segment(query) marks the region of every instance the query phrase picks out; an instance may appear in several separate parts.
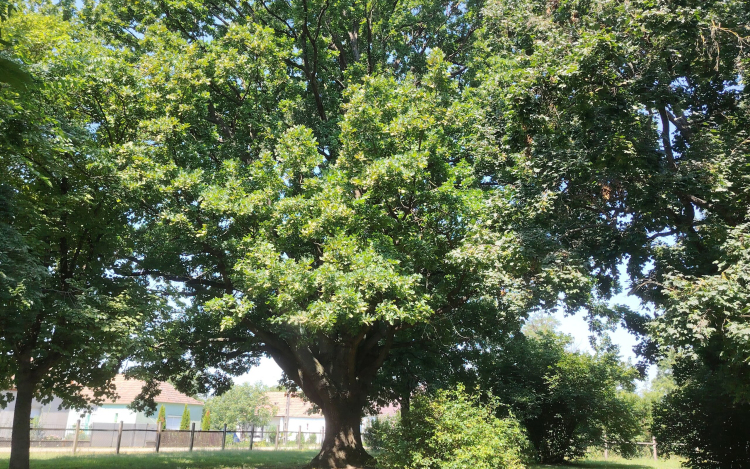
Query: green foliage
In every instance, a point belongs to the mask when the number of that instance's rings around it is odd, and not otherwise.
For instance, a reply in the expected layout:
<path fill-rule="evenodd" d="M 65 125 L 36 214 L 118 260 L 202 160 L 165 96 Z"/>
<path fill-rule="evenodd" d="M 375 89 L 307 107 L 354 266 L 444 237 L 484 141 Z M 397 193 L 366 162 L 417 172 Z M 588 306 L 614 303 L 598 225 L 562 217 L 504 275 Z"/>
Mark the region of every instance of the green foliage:
<path fill-rule="evenodd" d="M 157 425 L 159 425 L 161 430 L 165 430 L 166 428 L 166 413 L 165 406 L 161 405 L 158 413 L 157 420 Z"/>
<path fill-rule="evenodd" d="M 485 349 L 475 359 L 476 378 L 483 388 L 488 389 L 513 412 L 526 429 L 538 460 L 545 463 L 557 463 L 582 457 L 590 446 L 601 446 L 605 435 L 611 447 L 616 447 L 623 456 L 633 455 L 636 450 L 635 439 L 642 429 L 638 397 L 625 391 L 633 390 L 636 371 L 619 360 L 616 350 L 602 350 L 593 355 L 568 350 L 572 338 L 532 322 L 533 327 L 525 328 L 527 335 L 520 334 L 505 344 Z"/>
<path fill-rule="evenodd" d="M 132 252 L 127 206 L 122 203 L 117 165 L 112 154 L 100 150 L 98 130 L 106 129 L 125 138 L 128 123 L 111 118 L 111 109 L 100 104 L 113 98 L 114 52 L 92 38 L 86 30 L 60 17 L 46 1 L 34 7 L 22 3 L 2 25 L 3 52 L 35 74 L 44 87 L 21 89 L 0 85 L 0 326 L 0 389 L 18 388 L 17 400 L 36 398 L 45 403 L 58 396 L 67 407 L 83 408 L 115 393 L 110 384 L 126 359 L 145 347 L 141 342 L 144 326 L 156 316 L 162 301 L 150 293 L 145 282 L 112 274 L 117 262 Z M 13 467 L 23 467 L 28 456 L 13 449 Z M 4 405 L 8 396 L 2 395 L 0 404 Z"/>
<path fill-rule="evenodd" d="M 138 79 L 126 88 L 140 97 L 127 103 L 138 118 L 138 133 L 110 147 L 125 169 L 119 173 L 137 230 L 136 253 L 116 268 L 118 275 L 150 278 L 154 289 L 175 300 L 174 320 L 155 330 L 159 343 L 179 344 L 172 348 L 146 348 L 140 361 L 147 372 L 172 376 L 182 391 L 225 390 L 232 384 L 227 375 L 243 373 L 263 355 L 274 358 L 289 379 L 325 412 L 358 413 L 367 405 L 376 375 L 396 343 L 415 349 L 435 338 L 413 332 L 412 327 L 431 332 L 441 320 L 440 334 L 450 335 L 455 329 L 441 325 L 466 316 L 466 334 L 514 327 L 531 304 L 558 299 L 557 287 L 536 287 L 563 269 L 547 264 L 537 269 L 536 252 L 519 250 L 512 233 L 490 233 L 485 188 L 473 169 L 472 144 L 478 104 L 464 95 L 465 60 L 479 26 L 481 2 L 438 2 L 429 5 L 394 2 L 309 4 L 273 0 L 264 9 L 243 1 L 220 2 L 210 7 L 202 2 L 105 0 L 88 5 L 82 15 L 122 56 Z M 354 439 L 345 440 L 358 448 L 331 453 L 358 456 L 339 464 L 361 464 L 368 457 Z M 402 31 L 418 23 L 424 26 L 411 42 Z"/>
<path fill-rule="evenodd" d="M 675 362 L 674 369 L 676 387 L 654 405 L 652 430 L 658 441 L 661 454 L 665 455 L 674 454 L 684 457 L 688 467 L 704 469 L 734 468 L 741 469 L 750 467 L 750 430 L 747 423 L 750 418 L 750 403 L 735 398 L 734 380 L 727 378 L 725 369 L 712 370 L 700 361 L 693 358 L 680 358 Z"/>
<path fill-rule="evenodd" d="M 248 431 L 252 425 L 259 427 L 266 426 L 275 413 L 266 394 L 268 388 L 261 383 L 251 384 L 245 383 L 240 385 L 235 385 L 222 395 L 209 398 L 205 404 L 206 412 L 211 412 L 211 428 L 220 430 L 226 423 L 229 429 L 234 430 L 238 427 L 244 431 Z"/>
<path fill-rule="evenodd" d="M 593 1 L 493 0 L 484 9 L 486 22 L 475 58 L 478 79 L 477 98 L 484 101 L 485 138 L 477 143 L 477 170 L 500 188 L 512 191 L 515 204 L 502 205 L 497 218 L 526 228 L 525 246 L 534 245 L 550 252 L 565 253 L 568 263 L 586 268 L 595 279 L 595 294 L 602 300 L 619 291 L 618 264 L 625 261 L 633 294 L 654 305 L 655 318 L 611 307 L 593 311 L 605 322 L 623 320 L 626 326 L 643 337 L 639 352 L 648 360 L 685 355 L 697 383 L 704 367 L 721 376 L 733 401 L 748 403 L 747 283 L 744 258 L 750 194 L 748 179 L 750 104 L 747 83 L 750 4 L 744 1 L 686 1 L 682 2 L 597 0 Z M 701 408 L 695 400 L 711 393 L 691 392 L 694 405 Z M 699 426 L 695 430 L 712 439 L 709 427 Z M 681 443 L 692 448 L 696 440 L 693 436 Z M 671 420 L 685 422 L 679 414 Z"/>
<path fill-rule="evenodd" d="M 188 408 L 187 404 L 186 404 L 183 411 L 179 427 L 180 430 L 190 430 L 191 426 L 191 423 L 190 412 Z"/>
<path fill-rule="evenodd" d="M 385 447 L 385 436 L 388 434 L 392 434 L 396 431 L 396 427 L 398 423 L 398 419 L 394 417 L 385 417 L 381 418 L 377 417 L 369 422 L 369 423 L 362 435 L 364 444 L 370 449 L 377 451 L 383 450 Z"/>
<path fill-rule="evenodd" d="M 204 431 L 209 431 L 211 428 L 211 413 L 210 409 L 205 409 L 202 417 L 201 424 L 201 430 Z"/>
<path fill-rule="evenodd" d="M 382 442 L 382 451 L 377 458 L 380 466 L 394 469 L 407 468 L 456 469 L 469 467 L 481 469 L 524 469 L 525 452 L 528 443 L 519 423 L 512 418 L 498 419 L 494 414 L 498 402 L 490 398 L 490 404 L 481 403 L 479 397 L 468 395 L 460 385 L 455 391 L 438 391 L 434 397 L 420 395 L 414 398 L 410 412 L 393 425 L 384 425 L 378 428 L 384 433 L 377 436 Z"/>
<path fill-rule="evenodd" d="M 275 444 L 277 433 L 276 435 L 277 428 L 275 425 L 271 425 L 266 428 L 269 441 L 271 444 Z"/>

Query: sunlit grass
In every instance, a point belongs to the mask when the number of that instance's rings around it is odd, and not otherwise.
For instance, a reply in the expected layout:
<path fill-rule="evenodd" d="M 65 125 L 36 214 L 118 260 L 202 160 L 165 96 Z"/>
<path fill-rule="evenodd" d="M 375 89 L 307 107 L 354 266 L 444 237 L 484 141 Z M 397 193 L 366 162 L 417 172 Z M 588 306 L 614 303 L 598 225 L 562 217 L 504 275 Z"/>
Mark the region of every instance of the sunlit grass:
<path fill-rule="evenodd" d="M 114 455 L 108 454 L 85 453 L 74 456 L 57 453 L 41 452 L 32 453 L 31 469 L 108 469 L 113 468 L 142 469 L 298 469 L 308 463 L 315 455 L 316 451 L 266 451 L 229 450 L 221 451 L 171 452 Z M 599 459 L 591 459 L 561 466 L 545 465 L 535 465 L 529 469 L 560 469 L 564 468 L 581 469 L 681 469 L 680 460 L 676 459 L 654 461 L 646 458 L 629 460 L 613 457 L 606 461 Z M 7 468 L 9 453 L 0 453 L 0 468 Z"/>
<path fill-rule="evenodd" d="M 285 469 L 299 468 L 309 462 L 318 452 L 312 451 L 264 451 L 229 450 L 225 451 L 201 451 L 189 452 L 133 454 L 82 454 L 74 456 L 40 452 L 31 454 L 31 469 L 104 469 L 115 468 L 138 469 Z M 8 467 L 8 453 L 0 454 L 0 468 Z"/>

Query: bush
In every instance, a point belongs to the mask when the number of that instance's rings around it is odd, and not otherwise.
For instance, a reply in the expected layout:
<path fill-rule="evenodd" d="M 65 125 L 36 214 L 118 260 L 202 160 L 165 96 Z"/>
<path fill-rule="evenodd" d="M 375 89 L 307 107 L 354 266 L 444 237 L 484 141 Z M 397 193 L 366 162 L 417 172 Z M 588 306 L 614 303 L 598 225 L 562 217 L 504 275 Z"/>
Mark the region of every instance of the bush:
<path fill-rule="evenodd" d="M 268 436 L 269 442 L 269 443 L 274 444 L 275 444 L 276 440 L 276 436 L 277 428 L 275 425 L 271 425 L 267 427 L 267 431 L 266 432 Z"/>
<path fill-rule="evenodd" d="M 374 451 L 378 451 L 384 449 L 384 437 L 388 432 L 392 432 L 397 424 L 398 419 L 394 417 L 386 417 L 382 418 L 376 418 L 371 421 L 369 426 L 364 430 L 363 435 L 364 445 Z"/>
<path fill-rule="evenodd" d="M 308 435 L 307 442 L 309 444 L 316 444 L 317 442 L 317 436 L 315 433 L 311 433 Z"/>
<path fill-rule="evenodd" d="M 393 425 L 382 425 L 376 435 L 382 439 L 382 451 L 379 456 L 379 464 L 390 469 L 412 468 L 435 469 L 523 469 L 529 444 L 518 422 L 514 418 L 499 419 L 494 415 L 497 405 L 493 399 L 489 405 L 482 404 L 477 396 L 470 396 L 465 393 L 463 386 L 459 386 L 455 391 L 440 391 L 433 397 L 419 395 L 414 398 L 410 412 Z"/>

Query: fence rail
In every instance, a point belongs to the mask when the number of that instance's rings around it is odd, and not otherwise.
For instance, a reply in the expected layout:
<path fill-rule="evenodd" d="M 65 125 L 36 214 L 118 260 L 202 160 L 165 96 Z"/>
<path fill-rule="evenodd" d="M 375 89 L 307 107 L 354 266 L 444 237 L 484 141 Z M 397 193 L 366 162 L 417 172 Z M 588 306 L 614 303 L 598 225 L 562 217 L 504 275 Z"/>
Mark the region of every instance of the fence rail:
<path fill-rule="evenodd" d="M 642 446 L 646 446 L 650 447 L 651 454 L 654 460 L 658 460 L 657 445 L 656 438 L 652 436 L 651 442 L 635 442 L 636 445 Z M 609 443 L 606 439 L 606 434 L 603 442 L 604 454 L 604 459 L 607 460 L 609 456 Z"/>
<path fill-rule="evenodd" d="M 155 424 L 126 424 L 122 422 L 109 424 L 95 424 L 90 428 L 82 428 L 79 420 L 73 428 L 53 427 L 31 428 L 30 448 L 44 448 L 70 451 L 74 454 L 85 449 L 111 449 L 118 454 L 125 448 L 141 451 L 184 450 L 192 451 L 195 449 L 208 450 L 242 449 L 251 450 L 285 450 L 320 449 L 325 431 L 312 432 L 304 431 L 299 427 L 296 431 L 253 427 L 245 431 L 227 429 L 226 424 L 222 430 L 196 430 L 194 422 L 189 430 L 162 430 Z M 11 443 L 11 427 L 0 427 L 0 448 L 9 448 Z"/>

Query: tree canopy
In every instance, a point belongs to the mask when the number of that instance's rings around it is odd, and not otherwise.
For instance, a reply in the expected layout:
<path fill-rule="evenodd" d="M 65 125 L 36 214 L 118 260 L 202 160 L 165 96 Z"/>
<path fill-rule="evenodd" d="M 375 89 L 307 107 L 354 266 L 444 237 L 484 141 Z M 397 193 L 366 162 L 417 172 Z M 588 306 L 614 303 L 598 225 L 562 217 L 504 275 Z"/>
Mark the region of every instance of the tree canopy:
<path fill-rule="evenodd" d="M 233 431 L 238 428 L 245 432 L 252 426 L 261 427 L 267 425 L 278 409 L 274 409 L 266 393 L 270 389 L 259 383 L 253 385 L 246 383 L 241 385 L 235 385 L 223 394 L 209 398 L 206 402 L 206 415 L 211 415 L 210 422 L 211 429 L 222 429 L 225 424 L 228 429 Z"/>
<path fill-rule="evenodd" d="M 17 7 L 0 0 L 0 235 L 0 384 L 15 384 L 19 398 L 62 396 L 68 404 L 83 404 L 81 387 L 91 386 L 99 397 L 128 356 L 131 374 L 151 380 L 136 406 L 153 408 L 156 379 L 170 379 L 185 392 L 228 391 L 235 376 L 268 355 L 326 416 L 326 439 L 312 466 L 339 467 L 369 463 L 358 432 L 361 413 L 373 402 L 398 398 L 406 407 L 415 388 L 452 379 L 478 351 L 498 352 L 486 369 L 499 366 L 515 342 L 518 359 L 553 363 L 574 378 L 554 385 L 568 394 L 591 372 L 611 384 L 632 373 L 606 374 L 599 365 L 610 358 L 566 355 L 562 338 L 523 340 L 519 325 L 534 310 L 586 311 L 594 326 L 621 322 L 644 338 L 638 350 L 645 360 L 671 359 L 677 385 L 664 412 L 710 394 L 692 387 L 691 377 L 710 376 L 740 406 L 748 401 L 747 257 L 749 124 L 747 77 L 750 7 L 740 0 L 440 0 L 433 2 L 306 0 L 142 0 L 27 1 Z M 651 315 L 609 305 L 610 297 L 625 288 L 655 309 Z M 543 340 L 557 355 L 551 358 L 536 343 Z M 620 279 L 618 267 L 625 263 L 628 279 Z"/>

